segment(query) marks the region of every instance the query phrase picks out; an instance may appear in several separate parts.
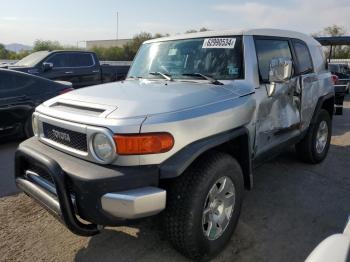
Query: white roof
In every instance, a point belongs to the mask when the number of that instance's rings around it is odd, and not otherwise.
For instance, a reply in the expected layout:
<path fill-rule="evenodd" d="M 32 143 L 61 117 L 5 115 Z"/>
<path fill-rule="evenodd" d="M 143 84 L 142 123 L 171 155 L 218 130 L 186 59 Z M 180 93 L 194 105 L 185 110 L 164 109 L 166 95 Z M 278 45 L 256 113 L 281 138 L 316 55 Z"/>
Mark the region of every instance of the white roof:
<path fill-rule="evenodd" d="M 262 28 L 260 29 L 252 29 L 239 31 L 231 30 L 213 31 L 209 31 L 194 33 L 190 33 L 154 39 L 149 40 L 144 43 L 148 43 L 166 41 L 195 38 L 208 37 L 221 36 L 244 35 L 252 35 L 267 36 L 284 37 L 300 39 L 309 45 L 313 45 L 320 46 L 320 43 L 316 41 L 313 37 L 299 32 L 288 30 Z"/>

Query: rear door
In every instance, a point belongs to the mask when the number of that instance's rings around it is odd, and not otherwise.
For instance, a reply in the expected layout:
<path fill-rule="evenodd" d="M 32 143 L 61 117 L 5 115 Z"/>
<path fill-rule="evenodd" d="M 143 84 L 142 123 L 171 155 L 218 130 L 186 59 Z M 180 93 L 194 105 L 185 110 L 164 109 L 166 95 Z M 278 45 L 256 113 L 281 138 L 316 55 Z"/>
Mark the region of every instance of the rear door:
<path fill-rule="evenodd" d="M 296 59 L 295 64 L 295 73 L 299 80 L 302 94 L 301 99 L 301 131 L 308 127 L 314 112 L 315 107 L 317 103 L 319 96 L 319 84 L 317 74 L 315 73 L 310 52 L 308 46 L 302 40 L 293 39 L 292 42 L 295 55 Z"/>
<path fill-rule="evenodd" d="M 76 84 L 75 87 L 80 87 L 93 85 L 101 83 L 101 76 L 100 67 L 93 54 L 92 53 L 84 52 L 74 52 L 76 53 L 71 53 L 69 57 L 69 64 L 70 68 L 74 71 L 75 75 L 79 75 L 79 83 Z"/>

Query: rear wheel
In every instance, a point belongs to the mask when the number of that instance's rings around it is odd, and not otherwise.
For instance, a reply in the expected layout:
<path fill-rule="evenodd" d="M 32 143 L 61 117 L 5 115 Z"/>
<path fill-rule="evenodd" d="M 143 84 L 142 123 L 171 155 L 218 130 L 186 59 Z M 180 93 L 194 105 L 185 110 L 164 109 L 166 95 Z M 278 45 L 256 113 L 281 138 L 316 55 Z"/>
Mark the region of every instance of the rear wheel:
<path fill-rule="evenodd" d="M 204 155 L 179 177 L 170 182 L 169 188 L 167 191 L 167 208 L 164 214 L 164 224 L 169 240 L 177 250 L 187 257 L 194 259 L 207 259 L 221 251 L 228 242 L 237 224 L 240 213 L 243 195 L 243 177 L 241 169 L 236 160 L 227 154 L 216 152 L 212 152 Z"/>
<path fill-rule="evenodd" d="M 324 160 L 327 155 L 330 145 L 331 136 L 332 130 L 332 123 L 328 111 L 322 109 L 319 113 L 316 120 L 316 124 L 311 124 L 307 133 L 303 140 L 299 142 L 296 146 L 296 150 L 299 157 L 305 162 L 316 164 Z"/>

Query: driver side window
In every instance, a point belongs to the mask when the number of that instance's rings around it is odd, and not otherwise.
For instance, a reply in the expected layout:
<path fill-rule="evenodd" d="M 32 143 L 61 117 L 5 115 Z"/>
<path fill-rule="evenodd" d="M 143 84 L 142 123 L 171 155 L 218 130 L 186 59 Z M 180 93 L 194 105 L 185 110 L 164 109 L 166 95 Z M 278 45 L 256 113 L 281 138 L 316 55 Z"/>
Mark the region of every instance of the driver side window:
<path fill-rule="evenodd" d="M 257 55 L 258 65 L 259 70 L 260 78 L 266 84 L 269 80 L 269 75 L 270 63 L 271 59 L 276 58 L 288 58 L 292 60 L 292 56 L 288 40 L 272 39 L 255 39 L 255 43 Z"/>
<path fill-rule="evenodd" d="M 45 62 L 51 63 L 53 64 L 53 68 L 56 68 L 69 67 L 69 56 L 67 54 L 63 53 L 56 53 L 58 54 L 54 54 L 48 58 Z"/>

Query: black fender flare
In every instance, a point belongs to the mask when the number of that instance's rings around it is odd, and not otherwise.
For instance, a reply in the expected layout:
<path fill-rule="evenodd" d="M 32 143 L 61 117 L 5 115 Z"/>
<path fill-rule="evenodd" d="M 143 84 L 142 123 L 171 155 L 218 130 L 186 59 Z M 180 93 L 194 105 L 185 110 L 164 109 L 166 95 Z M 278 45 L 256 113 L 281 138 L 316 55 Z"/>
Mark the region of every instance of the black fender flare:
<path fill-rule="evenodd" d="M 310 124 L 315 124 L 317 118 L 318 112 L 322 109 L 325 102 L 325 101 L 332 100 L 332 110 L 330 111 L 334 112 L 334 101 L 335 97 L 334 93 L 329 93 L 325 95 L 320 97 L 317 102 Z M 331 114 L 330 116 L 332 119 L 333 114 Z"/>
<path fill-rule="evenodd" d="M 191 164 L 194 161 L 202 154 L 207 151 L 239 137 L 244 137 L 244 139 L 241 150 L 239 159 L 237 159 L 241 166 L 243 172 L 244 178 L 245 188 L 251 189 L 253 184 L 252 173 L 252 166 L 250 145 L 249 136 L 249 132 L 246 127 L 242 127 L 234 129 L 198 140 L 188 145 L 176 153 L 171 157 L 163 162 L 160 166 L 160 179 L 165 179 L 174 178 L 180 176 Z"/>

